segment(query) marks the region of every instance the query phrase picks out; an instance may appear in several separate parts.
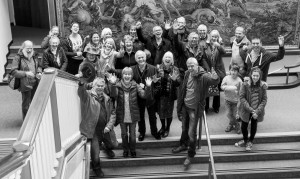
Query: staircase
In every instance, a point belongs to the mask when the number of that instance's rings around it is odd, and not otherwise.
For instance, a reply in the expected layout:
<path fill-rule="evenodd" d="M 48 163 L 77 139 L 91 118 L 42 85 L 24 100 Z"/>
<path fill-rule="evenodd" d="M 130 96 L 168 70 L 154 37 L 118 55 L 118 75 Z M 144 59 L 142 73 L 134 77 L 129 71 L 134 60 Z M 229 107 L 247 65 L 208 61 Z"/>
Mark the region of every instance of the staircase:
<path fill-rule="evenodd" d="M 9 54 L 7 58 L 7 61 L 5 65 L 5 72 L 3 80 L 4 83 L 7 83 L 8 81 L 8 74 L 10 73 L 12 66 L 12 62 L 14 58 L 21 46 L 17 46 L 11 45 L 13 46 L 10 46 L 9 50 Z M 43 49 L 39 46 L 41 45 L 36 45 L 35 47 L 34 45 L 34 50 L 39 53 L 39 59 L 43 58 L 42 57 Z"/>
<path fill-rule="evenodd" d="M 243 148 L 235 147 L 234 143 L 240 140 L 241 136 L 233 135 L 229 135 L 211 136 L 212 147 L 216 171 L 218 179 L 251 178 L 255 179 L 262 178 L 300 178 L 300 133 L 285 133 L 279 134 L 271 133 L 269 134 L 257 134 L 254 146 L 252 152 L 245 152 Z M 137 143 L 137 158 L 122 158 L 123 151 L 121 147 L 115 150 L 116 155 L 116 159 L 107 159 L 103 151 L 100 152 L 101 164 L 106 178 L 142 179 L 173 178 L 183 179 L 186 178 L 208 178 L 208 166 L 209 154 L 206 139 L 202 139 L 202 149 L 197 150 L 197 154 L 192 162 L 191 167 L 185 171 L 182 165 L 188 152 L 177 154 L 171 154 L 171 149 L 178 145 L 179 138 L 168 139 L 168 138 L 160 141 L 146 141 Z M 97 178 L 91 170 L 90 178 L 95 179 Z"/>
<path fill-rule="evenodd" d="M 11 139 L 0 139 L 0 160 L 7 156 L 13 152 L 12 145 L 15 140 Z"/>

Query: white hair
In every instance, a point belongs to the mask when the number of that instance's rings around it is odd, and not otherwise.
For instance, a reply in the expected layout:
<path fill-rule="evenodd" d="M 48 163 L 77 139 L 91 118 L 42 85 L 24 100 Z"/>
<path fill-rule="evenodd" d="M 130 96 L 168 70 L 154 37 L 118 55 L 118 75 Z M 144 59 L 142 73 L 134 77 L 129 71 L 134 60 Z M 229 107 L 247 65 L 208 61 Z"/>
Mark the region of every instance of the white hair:
<path fill-rule="evenodd" d="M 189 64 L 187 63 L 192 63 L 196 65 L 198 65 L 198 62 L 196 58 L 192 57 L 191 57 L 187 59 L 186 63 Z"/>
<path fill-rule="evenodd" d="M 105 38 L 104 37 L 107 33 L 111 33 L 112 35 L 112 32 L 110 28 L 104 28 L 101 33 L 101 38 Z"/>

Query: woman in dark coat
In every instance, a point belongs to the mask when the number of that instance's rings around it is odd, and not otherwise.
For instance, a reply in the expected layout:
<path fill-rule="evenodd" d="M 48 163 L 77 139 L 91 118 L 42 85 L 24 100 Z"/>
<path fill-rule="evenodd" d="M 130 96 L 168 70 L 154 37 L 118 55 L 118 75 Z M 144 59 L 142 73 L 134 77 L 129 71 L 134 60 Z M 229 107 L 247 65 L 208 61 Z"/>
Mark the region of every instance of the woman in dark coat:
<path fill-rule="evenodd" d="M 164 54 L 162 61 L 164 62 L 160 65 L 158 65 L 159 76 L 161 77 L 160 82 L 160 87 L 159 91 L 157 95 L 159 99 L 157 107 L 158 107 L 158 114 L 159 114 L 162 126 L 160 130 L 159 129 L 159 134 L 163 137 L 167 137 L 169 134 L 170 127 L 172 122 L 173 111 L 174 107 L 174 102 L 176 99 L 176 87 L 178 87 L 179 86 L 181 81 L 179 69 L 174 66 L 173 54 L 169 51 Z"/>
<path fill-rule="evenodd" d="M 220 92 L 220 88 L 222 80 L 226 75 L 226 73 L 224 65 L 222 58 L 222 56 L 226 53 L 224 48 L 222 44 L 222 40 L 218 31 L 216 30 L 212 30 L 210 34 L 210 39 L 207 43 L 203 50 L 204 50 L 204 57 L 203 57 L 206 62 L 207 68 L 205 65 L 206 70 L 210 72 L 212 72 L 211 71 L 213 67 L 220 79 L 220 82 L 217 87 Z M 220 94 L 219 94 L 213 97 L 213 105 L 212 105 L 215 112 L 217 113 L 219 112 L 220 104 Z M 209 97 L 206 98 L 206 103 L 205 110 L 208 111 L 209 107 Z"/>

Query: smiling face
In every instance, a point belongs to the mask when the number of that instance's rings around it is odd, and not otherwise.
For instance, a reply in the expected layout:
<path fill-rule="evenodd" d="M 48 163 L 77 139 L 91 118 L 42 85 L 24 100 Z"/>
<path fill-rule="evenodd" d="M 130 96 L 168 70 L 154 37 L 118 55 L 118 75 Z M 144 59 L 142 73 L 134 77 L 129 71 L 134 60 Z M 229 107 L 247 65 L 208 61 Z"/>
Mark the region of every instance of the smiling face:
<path fill-rule="evenodd" d="M 130 82 L 132 78 L 132 72 L 128 71 L 125 71 L 123 74 L 122 78 L 126 84 Z"/>
<path fill-rule="evenodd" d="M 74 23 L 71 28 L 72 33 L 78 33 L 79 31 L 79 24 L 75 23 Z"/>
<path fill-rule="evenodd" d="M 260 73 L 257 71 L 253 71 L 251 76 L 252 78 L 253 83 L 255 84 L 259 81 L 260 77 Z"/>
<path fill-rule="evenodd" d="M 104 46 L 105 50 L 105 51 L 110 52 L 113 48 L 113 44 L 109 43 L 111 42 L 106 42 L 108 43 L 105 43 L 105 48 Z"/>
<path fill-rule="evenodd" d="M 96 81 L 93 85 L 93 89 L 97 94 L 98 95 L 100 96 L 103 95 L 103 92 L 105 88 L 105 84 L 104 80 L 100 80 Z"/>
<path fill-rule="evenodd" d="M 171 52 L 166 52 L 166 53 L 163 58 L 163 63 L 167 66 L 169 66 L 173 64 L 173 56 Z"/>
<path fill-rule="evenodd" d="M 24 46 L 22 51 L 25 57 L 30 58 L 32 57 L 34 51 L 33 50 L 33 43 L 30 41 L 25 41 L 24 44 Z"/>
<path fill-rule="evenodd" d="M 194 73 L 198 71 L 198 64 L 194 62 L 196 61 L 190 61 L 192 60 L 188 61 L 187 62 L 187 67 L 189 72 L 193 74 Z"/>
<path fill-rule="evenodd" d="M 251 41 L 252 45 L 252 49 L 255 53 L 259 53 L 260 51 L 261 46 L 262 48 L 261 40 L 259 39 L 254 39 Z"/>
<path fill-rule="evenodd" d="M 244 29 L 241 27 L 237 27 L 235 31 L 235 36 L 237 41 L 241 41 L 245 35 L 244 34 Z"/>
<path fill-rule="evenodd" d="M 236 80 L 238 73 L 238 71 L 233 69 L 230 70 L 230 74 L 234 80 L 235 78 Z"/>
<path fill-rule="evenodd" d="M 111 38 L 112 37 L 112 33 L 108 31 L 105 33 L 104 34 L 104 40 L 108 38 Z"/>
<path fill-rule="evenodd" d="M 131 50 L 133 48 L 133 44 L 132 40 L 125 40 L 125 47 L 127 50 Z"/>
<path fill-rule="evenodd" d="M 95 54 L 87 53 L 86 56 L 88 60 L 92 62 L 95 61 L 96 57 L 96 55 Z"/>
<path fill-rule="evenodd" d="M 214 42 L 218 42 L 219 40 L 219 36 L 218 32 L 214 31 L 211 33 L 211 41 Z"/>
<path fill-rule="evenodd" d="M 100 40 L 100 38 L 99 34 L 93 34 L 92 38 L 92 42 L 95 44 L 99 44 Z"/>
<path fill-rule="evenodd" d="M 195 33 L 189 35 L 189 39 L 188 40 L 190 45 L 194 46 L 198 44 L 199 39 L 199 35 Z"/>
<path fill-rule="evenodd" d="M 163 32 L 161 27 L 159 26 L 155 26 L 153 29 L 153 33 L 156 38 L 161 38 L 162 34 L 162 32 Z"/>
<path fill-rule="evenodd" d="M 181 17 L 180 16 L 177 20 L 178 25 L 178 29 L 182 30 L 185 26 L 186 24 L 185 18 Z"/>
<path fill-rule="evenodd" d="M 59 34 L 59 28 L 57 27 L 53 27 L 51 31 L 52 35 L 54 36 L 58 36 Z"/>
<path fill-rule="evenodd" d="M 136 31 L 136 26 L 131 26 L 129 32 L 130 36 L 135 37 L 137 36 Z"/>
<path fill-rule="evenodd" d="M 53 39 L 52 38 L 49 42 L 51 50 L 53 51 L 57 49 L 59 44 L 59 39 L 57 38 Z"/>
<path fill-rule="evenodd" d="M 146 54 L 144 52 L 140 51 L 138 51 L 135 56 L 137 56 L 135 58 L 137 63 L 138 63 L 139 66 L 144 66 L 146 63 Z"/>
<path fill-rule="evenodd" d="M 205 39 L 207 36 L 207 27 L 204 25 L 199 25 L 199 27 L 197 29 L 199 36 L 201 39 Z"/>

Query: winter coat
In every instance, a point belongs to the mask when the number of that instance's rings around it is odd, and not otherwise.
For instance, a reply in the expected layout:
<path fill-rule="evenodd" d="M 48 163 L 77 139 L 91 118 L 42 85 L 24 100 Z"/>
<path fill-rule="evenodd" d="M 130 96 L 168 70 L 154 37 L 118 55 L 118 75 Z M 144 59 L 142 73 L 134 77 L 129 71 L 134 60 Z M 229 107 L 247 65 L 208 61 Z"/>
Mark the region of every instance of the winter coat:
<path fill-rule="evenodd" d="M 42 68 L 45 69 L 49 67 L 53 67 L 59 69 L 63 71 L 67 71 L 66 70 L 68 63 L 68 61 L 64 51 L 61 47 L 58 47 L 57 50 L 57 54 L 60 60 L 60 64 L 58 64 L 56 57 L 51 51 L 51 49 L 49 48 L 44 51 L 42 59 Z"/>
<path fill-rule="evenodd" d="M 224 63 L 222 59 L 222 57 L 226 52 L 223 46 L 219 45 L 221 46 L 215 48 L 214 54 L 212 54 L 212 46 L 210 43 L 206 43 L 208 44 L 204 47 L 204 54 L 203 58 L 206 63 L 203 63 L 209 66 L 205 67 L 207 71 L 211 72 L 213 66 L 221 81 L 226 75 L 226 73 Z"/>
<path fill-rule="evenodd" d="M 93 138 L 98 121 L 100 119 L 99 116 L 101 112 L 100 109 L 101 109 L 100 105 L 102 105 L 97 101 L 96 96 L 92 91 L 87 91 L 85 85 L 81 86 L 79 86 L 78 90 L 78 94 L 80 99 L 81 105 L 81 114 L 82 120 L 80 124 L 80 130 L 83 135 L 90 139 Z M 111 131 L 112 130 L 116 121 L 116 118 L 115 109 L 110 97 L 103 93 L 104 96 L 105 106 L 107 117 L 105 120 L 106 126 L 102 128 L 108 127 Z"/>
<path fill-rule="evenodd" d="M 262 73 L 262 78 L 260 78 L 264 81 L 268 80 L 267 79 L 270 63 L 278 61 L 282 59 L 283 59 L 284 55 L 285 55 L 285 51 L 284 47 L 279 47 L 278 52 L 276 53 L 267 52 L 264 48 L 261 48 L 260 55 L 254 63 L 252 65 L 251 58 L 251 54 L 250 56 L 251 50 L 252 49 L 250 49 L 246 51 L 240 51 L 240 54 L 246 65 L 247 70 L 246 71 L 246 76 L 249 76 L 250 72 L 252 67 L 256 67 L 257 66 L 261 69 Z"/>
<path fill-rule="evenodd" d="M 20 86 L 18 90 L 21 92 L 29 91 L 33 88 L 32 87 L 38 84 L 38 82 L 36 78 L 33 80 L 35 82 L 31 83 L 28 81 L 32 81 L 27 77 L 26 76 L 25 72 L 30 71 L 28 65 L 29 62 L 27 58 L 24 56 L 23 52 L 18 52 L 12 62 L 11 75 L 15 77 L 16 78 L 20 78 Z M 36 74 L 33 75 L 36 75 L 37 73 L 41 73 L 42 71 L 41 65 L 38 58 L 38 53 L 34 52 L 33 56 L 32 57 L 34 61 Z"/>
<path fill-rule="evenodd" d="M 251 101 L 251 85 L 248 84 L 250 83 L 244 82 L 241 87 L 240 92 L 240 101 L 238 104 L 238 111 L 239 115 L 242 120 L 243 121 L 248 123 L 249 122 L 249 118 L 252 111 L 256 111 L 255 112 L 258 116 L 257 120 L 258 122 L 262 122 L 264 118 L 265 111 L 265 107 L 267 102 L 267 87 L 266 83 L 264 83 L 260 82 L 259 91 L 259 100 L 257 109 L 254 110 L 250 105 Z"/>
<path fill-rule="evenodd" d="M 50 44 L 49 46 L 49 40 L 52 38 L 50 36 L 46 36 L 43 40 L 41 44 L 41 48 L 47 50 L 45 49 L 49 48 Z M 61 47 L 61 43 L 62 39 L 60 36 L 56 36 L 59 38 L 60 42 L 59 47 Z"/>
<path fill-rule="evenodd" d="M 205 100 L 207 96 L 208 98 L 208 90 L 209 86 L 218 84 L 220 80 L 219 77 L 215 79 L 212 78 L 210 74 L 206 72 L 203 68 L 199 66 L 198 68 L 198 72 L 194 75 L 193 74 L 194 84 L 194 92 L 197 104 L 195 107 L 196 110 L 195 113 L 196 116 L 201 117 L 202 114 L 205 108 Z M 182 113 L 182 109 L 184 105 L 185 105 L 184 100 L 186 96 L 186 92 L 187 84 L 190 73 L 190 71 L 186 71 L 185 74 L 184 79 L 182 83 L 179 95 L 177 101 L 177 111 L 179 114 Z"/>
<path fill-rule="evenodd" d="M 118 69 L 123 69 L 123 68 L 132 66 L 137 64 L 137 63 L 135 59 L 135 55 L 136 51 L 133 49 L 134 50 L 130 53 L 126 52 L 125 50 L 124 54 L 125 55 L 121 58 L 116 59 L 116 61 L 115 68 Z"/>
<path fill-rule="evenodd" d="M 142 31 L 141 29 L 137 29 L 137 34 L 138 38 L 141 42 L 145 44 L 145 48 L 150 51 L 151 55 L 151 56 L 148 60 L 147 58 L 147 63 L 148 63 L 155 66 L 162 63 L 162 59 L 164 54 L 168 51 L 171 51 L 171 43 L 168 39 L 164 38 L 162 38 L 162 41 L 160 45 L 159 49 L 157 49 L 157 44 L 156 40 L 154 36 L 147 38 L 146 38 L 142 35 Z M 157 54 L 158 56 L 156 60 L 156 58 Z"/>

